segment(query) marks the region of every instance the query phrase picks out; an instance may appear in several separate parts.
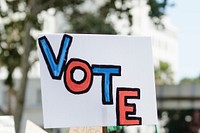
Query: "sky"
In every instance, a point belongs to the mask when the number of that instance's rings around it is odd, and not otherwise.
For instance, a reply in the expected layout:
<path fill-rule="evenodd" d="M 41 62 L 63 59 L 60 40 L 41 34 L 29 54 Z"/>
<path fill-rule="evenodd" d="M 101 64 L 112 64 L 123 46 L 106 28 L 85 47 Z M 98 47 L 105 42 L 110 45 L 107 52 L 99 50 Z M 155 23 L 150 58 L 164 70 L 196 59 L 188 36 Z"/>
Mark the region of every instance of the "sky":
<path fill-rule="evenodd" d="M 200 0 L 174 0 L 175 6 L 173 7 L 168 8 L 167 16 L 168 15 L 169 15 L 173 24 L 178 28 L 178 33 L 179 53 L 179 64 L 178 75 L 178 79 L 181 79 L 185 77 L 189 77 L 191 78 L 196 77 L 200 75 Z"/>

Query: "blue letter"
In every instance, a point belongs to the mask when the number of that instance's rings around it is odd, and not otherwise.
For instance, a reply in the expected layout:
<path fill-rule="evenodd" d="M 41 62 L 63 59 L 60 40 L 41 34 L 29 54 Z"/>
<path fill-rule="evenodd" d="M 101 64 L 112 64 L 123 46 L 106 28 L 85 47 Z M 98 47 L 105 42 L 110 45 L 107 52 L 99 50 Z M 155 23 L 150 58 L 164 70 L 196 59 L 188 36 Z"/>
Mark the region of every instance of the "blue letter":
<path fill-rule="evenodd" d="M 49 71 L 52 78 L 55 79 L 61 79 L 62 74 L 63 72 L 63 68 L 66 62 L 67 58 L 68 51 L 72 41 L 72 37 L 68 35 L 65 34 L 62 39 L 61 44 L 58 55 L 57 60 L 56 58 L 52 48 L 48 40 L 45 36 L 42 37 L 38 40 L 41 51 L 43 55 Z"/>
<path fill-rule="evenodd" d="M 105 65 L 92 65 L 92 68 L 93 74 L 99 76 L 99 75 L 102 76 L 102 103 L 105 104 L 113 104 L 112 86 L 112 76 L 121 76 L 121 66 Z"/>

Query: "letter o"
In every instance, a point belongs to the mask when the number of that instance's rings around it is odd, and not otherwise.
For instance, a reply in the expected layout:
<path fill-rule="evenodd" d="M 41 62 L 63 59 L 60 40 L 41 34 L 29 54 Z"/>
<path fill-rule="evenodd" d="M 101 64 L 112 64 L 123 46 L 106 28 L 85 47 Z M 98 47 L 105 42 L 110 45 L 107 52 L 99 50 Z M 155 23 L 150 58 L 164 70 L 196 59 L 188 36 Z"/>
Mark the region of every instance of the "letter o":
<path fill-rule="evenodd" d="M 82 94 L 88 92 L 92 84 L 93 78 L 92 71 L 90 67 L 89 63 L 83 60 L 75 58 L 71 58 L 73 59 L 70 59 L 66 66 L 65 72 L 64 75 L 64 83 L 66 87 L 67 90 L 74 94 Z M 84 76 L 82 80 L 78 81 L 75 80 L 73 76 L 74 73 L 76 69 L 82 70 L 84 72 Z"/>

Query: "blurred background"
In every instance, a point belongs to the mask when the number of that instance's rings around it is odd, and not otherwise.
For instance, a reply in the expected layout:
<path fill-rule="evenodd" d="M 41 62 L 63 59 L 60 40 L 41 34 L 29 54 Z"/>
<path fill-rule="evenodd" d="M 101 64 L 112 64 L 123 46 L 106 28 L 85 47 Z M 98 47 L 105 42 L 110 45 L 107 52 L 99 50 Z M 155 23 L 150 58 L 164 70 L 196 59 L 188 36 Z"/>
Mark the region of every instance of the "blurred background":
<path fill-rule="evenodd" d="M 152 40 L 153 56 L 154 61 L 159 123 L 157 126 L 124 127 L 112 132 L 143 133 L 200 133 L 200 71 L 200 63 L 197 59 L 200 55 L 199 34 L 200 36 L 200 7 L 199 9 L 200 1 L 196 0 L 186 1 L 176 0 L 96 0 L 0 0 L 0 115 L 14 115 L 15 121 L 16 133 L 24 132 L 26 120 L 30 120 L 43 128 L 43 123 L 39 65 L 36 44 L 36 38 L 39 33 L 87 33 L 110 34 L 114 34 L 138 36 L 151 36 Z M 49 129 L 48 132 L 57 133 L 69 133 L 68 129 Z"/>

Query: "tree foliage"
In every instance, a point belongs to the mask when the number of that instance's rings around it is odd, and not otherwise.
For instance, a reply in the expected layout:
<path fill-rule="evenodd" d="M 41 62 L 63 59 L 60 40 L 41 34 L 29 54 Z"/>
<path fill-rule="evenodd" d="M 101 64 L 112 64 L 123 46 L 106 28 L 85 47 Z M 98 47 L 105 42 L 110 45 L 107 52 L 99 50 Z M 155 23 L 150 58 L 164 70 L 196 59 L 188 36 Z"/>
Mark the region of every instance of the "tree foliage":
<path fill-rule="evenodd" d="M 7 110 L 0 109 L 1 114 L 13 114 L 15 119 L 16 133 L 20 132 L 20 124 L 23 112 L 24 104 L 24 100 L 26 92 L 26 88 L 28 77 L 28 72 L 34 62 L 31 56 L 31 52 L 36 48 L 35 41 L 31 33 L 32 30 L 40 30 L 42 27 L 42 23 L 38 19 L 38 14 L 45 10 L 52 8 L 63 11 L 67 8 L 71 8 L 73 10 L 84 1 L 82 0 L 61 0 L 58 2 L 55 0 L 12 0 L 5 0 L 4 10 L 2 6 L 0 14 L 1 16 L 1 32 L 0 41 L 1 45 L 0 50 L 0 60 L 1 68 L 3 65 L 7 69 L 8 75 L 6 78 L 5 82 L 8 86 L 9 98 L 13 97 L 17 100 L 15 100 L 14 108 L 9 102 Z M 13 73 L 16 68 L 20 68 L 22 76 L 18 88 L 13 87 Z"/>
<path fill-rule="evenodd" d="M 159 19 L 162 18 L 164 15 L 165 17 L 166 11 L 167 6 L 173 7 L 174 5 L 174 3 L 169 3 L 169 0 L 158 0 L 160 1 L 156 0 L 148 0 L 148 2 L 147 2 L 151 9 L 150 8 L 149 15 L 152 19 L 154 23 L 158 26 L 164 27 L 164 25 L 162 23 L 162 19 Z"/>
<path fill-rule="evenodd" d="M 111 24 L 105 22 L 100 16 L 92 14 L 93 13 L 84 13 L 76 12 L 71 15 L 71 20 L 70 22 L 72 26 L 72 28 L 71 32 L 80 33 L 90 33 L 107 34 L 116 34 L 116 32 L 114 28 L 113 28 Z M 76 17 L 78 16 L 85 16 L 83 17 Z"/>
<path fill-rule="evenodd" d="M 184 77 L 186 78 L 181 79 L 180 83 L 200 83 L 200 74 L 199 76 L 192 78 Z"/>
<path fill-rule="evenodd" d="M 126 15 L 126 17 L 132 26 L 132 16 L 130 12 L 131 7 L 127 3 L 131 3 L 131 0 L 105 0 L 103 4 L 99 6 L 95 12 L 83 12 L 79 9 L 83 3 L 89 1 L 79 0 L 14 0 L 2 0 L 4 4 L 0 8 L 0 53 L 0 68 L 4 67 L 7 71 L 8 75 L 5 79 L 5 83 L 8 87 L 9 97 L 15 97 L 15 102 L 14 107 L 9 104 L 7 110 L 0 109 L 0 114 L 13 114 L 15 118 L 16 133 L 20 132 L 20 122 L 22 117 L 24 105 L 24 100 L 25 96 L 29 70 L 36 60 L 31 56 L 31 52 L 36 49 L 35 40 L 32 33 L 33 30 L 41 30 L 43 22 L 38 17 L 40 13 L 49 9 L 53 8 L 57 11 L 60 11 L 65 13 L 71 26 L 71 32 L 88 33 L 98 33 L 115 34 L 116 32 L 111 23 L 107 19 L 111 14 L 115 14 L 120 18 Z M 163 1 L 164 4 L 161 4 L 155 0 L 148 0 L 148 4 L 151 6 L 150 16 L 154 17 L 159 19 L 164 14 L 164 10 L 166 5 L 166 0 Z M 14 85 L 13 73 L 17 68 L 20 69 L 22 75 L 20 79 L 19 85 L 16 89 Z"/>
<path fill-rule="evenodd" d="M 163 61 L 160 61 L 159 64 L 159 66 L 156 66 L 155 69 L 155 76 L 156 84 L 159 85 L 168 84 L 172 84 L 173 82 L 173 71 L 171 69 L 170 65 L 167 63 Z"/>

